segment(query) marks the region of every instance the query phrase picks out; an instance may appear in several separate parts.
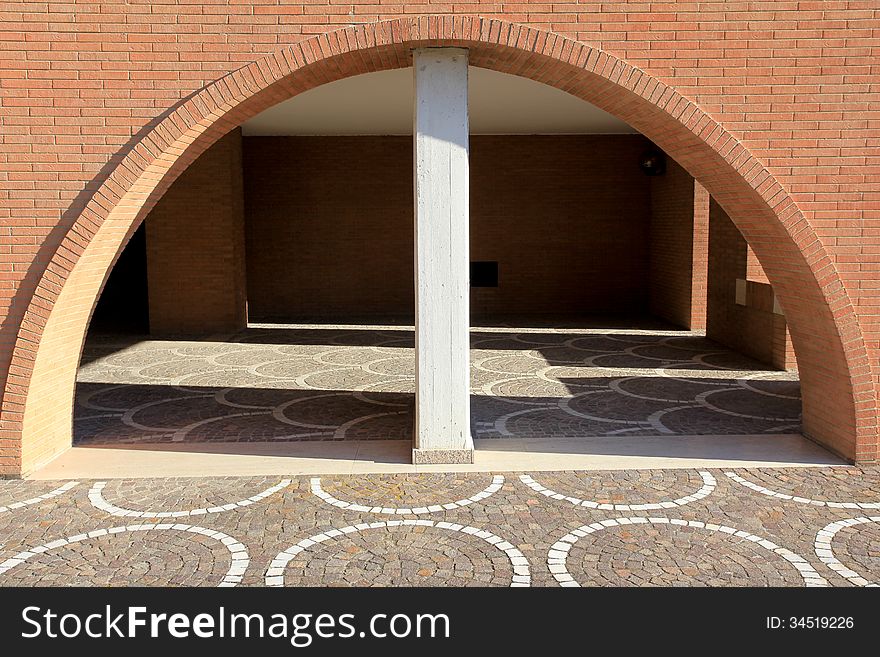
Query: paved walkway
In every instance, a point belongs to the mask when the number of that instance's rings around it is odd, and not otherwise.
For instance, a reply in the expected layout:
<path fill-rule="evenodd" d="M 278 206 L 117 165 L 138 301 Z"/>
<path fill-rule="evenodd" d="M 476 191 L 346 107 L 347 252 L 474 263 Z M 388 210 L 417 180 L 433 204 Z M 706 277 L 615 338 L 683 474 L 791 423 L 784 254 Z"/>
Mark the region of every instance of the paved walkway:
<path fill-rule="evenodd" d="M 234 585 L 447 586 L 454 585 L 541 586 L 652 585 L 862 586 L 880 581 L 880 468 L 841 467 L 802 469 L 687 470 L 588 472 L 413 474 L 278 478 L 272 477 L 148 479 L 68 482 L 0 481 L 0 585 Z"/>
<path fill-rule="evenodd" d="M 413 423 L 413 330 L 378 327 L 269 328 L 257 326 L 221 341 L 202 341 L 91 339 L 86 348 L 76 396 L 75 442 L 82 445 L 176 442 L 410 440 Z M 680 331 L 621 329 L 473 329 L 472 334 L 472 410 L 475 438 L 586 438 L 602 436 L 693 435 L 798 433 L 800 429 L 800 397 L 797 373 L 774 371 L 692 333 Z"/>

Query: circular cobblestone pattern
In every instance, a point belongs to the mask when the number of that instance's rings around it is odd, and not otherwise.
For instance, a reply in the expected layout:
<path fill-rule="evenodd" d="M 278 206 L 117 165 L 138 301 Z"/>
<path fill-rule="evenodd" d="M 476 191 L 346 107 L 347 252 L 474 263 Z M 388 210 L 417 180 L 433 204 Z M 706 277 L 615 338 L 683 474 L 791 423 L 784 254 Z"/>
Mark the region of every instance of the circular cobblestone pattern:
<path fill-rule="evenodd" d="M 507 555 L 479 538 L 458 532 L 445 531 L 434 527 L 414 526 L 401 526 L 375 529 L 352 533 L 299 553 L 286 567 L 283 583 L 288 586 L 367 586 L 372 587 L 395 586 L 509 586 L 513 575 L 511 563 Z"/>
<path fill-rule="evenodd" d="M 857 526 L 844 528 L 837 533 L 832 544 L 834 549 L 847 555 L 846 566 L 859 573 L 880 573 L 880 522 L 876 523 L 867 523 Z M 880 577 L 875 577 L 875 582 L 880 583 Z"/>
<path fill-rule="evenodd" d="M 710 473 L 691 470 L 648 470 L 644 471 L 574 472 L 539 473 L 529 477 L 542 487 L 565 497 L 562 501 L 592 508 L 615 510 L 652 510 L 658 508 L 672 508 L 689 503 L 694 496 L 701 498 L 711 493 L 715 486 L 715 479 Z"/>
<path fill-rule="evenodd" d="M 184 478 L 166 478 L 161 489 L 157 490 L 153 481 L 148 479 L 132 480 L 109 480 L 101 490 L 101 495 L 104 501 L 115 506 L 142 511 L 160 512 L 204 508 L 215 508 L 238 502 L 259 494 L 279 484 L 279 477 L 219 477 L 202 479 Z"/>
<path fill-rule="evenodd" d="M 581 586 L 803 586 L 804 582 L 796 568 L 771 552 L 762 549 L 749 541 L 714 532 L 691 528 L 666 525 L 638 525 L 610 528 L 581 539 L 571 548 L 567 562 L 568 571 Z"/>
<path fill-rule="evenodd" d="M 727 476 L 740 484 L 764 495 L 788 496 L 793 502 L 808 503 L 843 508 L 867 508 L 880 509 L 880 470 L 872 469 L 864 472 L 861 468 L 839 467 L 840 468 L 806 469 L 746 469 L 734 471 Z"/>
<path fill-rule="evenodd" d="M 379 474 L 368 477 L 323 477 L 319 479 L 321 490 L 339 500 L 372 508 L 407 508 L 413 510 L 430 506 L 449 504 L 478 495 L 493 483 L 493 477 L 487 474 L 481 479 L 459 473 L 429 473 L 417 475 L 403 474 L 383 475 Z"/>
<path fill-rule="evenodd" d="M 230 552 L 215 539 L 187 532 L 169 531 L 142 531 L 112 534 L 66 545 L 38 554 L 0 575 L 0 586 L 129 586 L 133 583 L 143 586 L 216 586 L 224 577 L 231 565 Z"/>

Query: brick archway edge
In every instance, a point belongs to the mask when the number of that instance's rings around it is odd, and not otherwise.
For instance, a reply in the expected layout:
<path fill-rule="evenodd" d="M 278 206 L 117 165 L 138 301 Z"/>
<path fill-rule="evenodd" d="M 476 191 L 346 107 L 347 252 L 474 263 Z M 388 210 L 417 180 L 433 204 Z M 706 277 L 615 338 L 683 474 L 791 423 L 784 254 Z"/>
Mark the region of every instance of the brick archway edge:
<path fill-rule="evenodd" d="M 876 405 L 871 368 L 856 316 L 833 263 L 812 228 L 783 187 L 733 135 L 671 87 L 604 51 L 545 31 L 493 19 L 464 16 L 423 16 L 355 26 L 319 35 L 280 49 L 216 80 L 176 106 L 129 150 L 100 186 L 62 240 L 42 276 L 19 328 L 3 398 L 3 436 L 18 436 L 11 465 L 0 467 L 0 475 L 25 475 L 71 445 L 75 375 L 90 316 L 110 269 L 132 233 L 179 174 L 216 140 L 258 112 L 315 86 L 357 74 L 409 66 L 411 48 L 450 45 L 469 47 L 471 65 L 526 77 L 571 93 L 619 117 L 650 138 L 699 180 L 732 218 L 761 261 L 787 315 L 801 374 L 805 434 L 851 460 L 870 461 L 877 459 Z"/>

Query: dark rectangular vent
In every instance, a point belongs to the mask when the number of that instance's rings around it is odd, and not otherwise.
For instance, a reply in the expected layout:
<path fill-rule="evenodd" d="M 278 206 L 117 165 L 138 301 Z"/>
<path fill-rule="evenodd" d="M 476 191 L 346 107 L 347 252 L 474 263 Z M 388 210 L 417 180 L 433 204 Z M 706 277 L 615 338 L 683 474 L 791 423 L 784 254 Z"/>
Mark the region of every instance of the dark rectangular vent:
<path fill-rule="evenodd" d="M 471 287 L 498 287 L 498 261 L 474 261 L 470 263 L 470 283 Z"/>

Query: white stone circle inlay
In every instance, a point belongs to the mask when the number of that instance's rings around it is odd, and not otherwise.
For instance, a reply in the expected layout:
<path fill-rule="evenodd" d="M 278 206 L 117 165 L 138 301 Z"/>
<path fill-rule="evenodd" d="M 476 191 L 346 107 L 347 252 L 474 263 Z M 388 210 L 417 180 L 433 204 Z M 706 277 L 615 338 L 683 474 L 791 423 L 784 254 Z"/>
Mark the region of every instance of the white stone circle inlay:
<path fill-rule="evenodd" d="M 563 500 L 577 506 L 600 510 L 629 511 L 640 511 L 666 509 L 680 507 L 704 498 L 711 494 L 716 489 L 716 480 L 708 471 L 698 471 L 704 483 L 699 490 L 689 495 L 674 500 L 640 504 L 620 504 L 600 503 L 571 496 L 567 496 L 545 487 L 536 481 L 528 474 L 520 475 L 520 480 L 532 490 L 552 499 Z"/>
<path fill-rule="evenodd" d="M 249 557 L 245 546 L 225 533 L 193 525 L 168 523 L 166 524 L 148 524 L 113 527 L 109 529 L 101 529 L 60 539 L 34 547 L 29 548 L 0 563 L 0 575 L 25 562 L 36 555 L 90 539 L 127 532 L 150 531 L 179 531 L 202 535 L 219 541 L 226 547 L 230 554 L 232 561 L 230 567 L 218 586 L 223 587 L 234 587 L 240 582 L 249 564 Z"/>
<path fill-rule="evenodd" d="M 362 523 L 337 529 L 331 529 L 302 540 L 279 553 L 270 564 L 265 575 L 266 586 L 279 587 L 284 586 L 284 571 L 288 563 L 299 554 L 311 546 L 348 534 L 361 532 L 366 530 L 402 526 L 418 526 L 433 527 L 475 536 L 483 540 L 506 554 L 514 571 L 510 587 L 530 587 L 531 578 L 528 560 L 516 547 L 489 531 L 454 523 L 421 519 L 404 519 Z"/>
<path fill-rule="evenodd" d="M 835 556 L 832 549 L 832 542 L 837 532 L 844 528 L 870 523 L 880 523 L 880 516 L 872 516 L 870 517 L 860 517 L 836 521 L 829 524 L 817 533 L 815 541 L 815 551 L 817 556 L 824 564 L 855 585 L 866 587 L 879 587 L 880 583 L 870 581 L 843 565 Z"/>
<path fill-rule="evenodd" d="M 41 502 L 61 495 L 76 486 L 79 482 L 75 481 L 71 481 L 49 492 L 39 496 L 18 502 L 13 502 L 5 506 L 0 506 L 0 513 L 11 511 L 31 505 L 37 504 Z"/>
<path fill-rule="evenodd" d="M 503 485 L 505 478 L 501 475 L 494 475 L 492 483 L 483 490 L 470 497 L 453 502 L 415 507 L 388 507 L 364 505 L 340 500 L 324 491 L 321 485 L 321 479 L 317 477 L 311 478 L 311 492 L 326 503 L 339 508 L 358 512 L 389 515 L 420 515 L 456 509 L 484 500 L 499 490 Z"/>
<path fill-rule="evenodd" d="M 567 558 L 570 550 L 579 539 L 593 533 L 613 527 L 646 524 L 679 526 L 695 528 L 742 538 L 778 555 L 794 566 L 808 587 L 826 587 L 829 583 L 818 574 L 810 563 L 795 553 L 768 540 L 744 531 L 723 525 L 677 519 L 646 517 L 624 517 L 597 522 L 582 526 L 565 535 L 550 547 L 547 560 L 548 568 L 562 587 L 580 587 L 579 583 L 572 577 L 567 568 Z"/>
<path fill-rule="evenodd" d="M 803 504 L 807 504 L 822 507 L 845 509 L 880 509 L 880 502 L 870 502 L 864 503 L 827 501 L 797 496 L 790 495 L 774 491 L 745 479 L 734 472 L 729 471 L 724 474 L 734 481 L 754 491 L 767 496 Z"/>
<path fill-rule="evenodd" d="M 106 485 L 106 481 L 96 482 L 89 491 L 89 500 L 93 506 L 114 516 L 123 517 L 152 518 L 171 518 L 202 515 L 222 512 L 249 506 L 266 498 L 276 493 L 290 485 L 291 479 L 285 479 L 277 484 L 249 498 L 219 506 L 176 511 L 141 511 L 122 508 L 107 502 L 104 498 L 102 492 Z"/>

